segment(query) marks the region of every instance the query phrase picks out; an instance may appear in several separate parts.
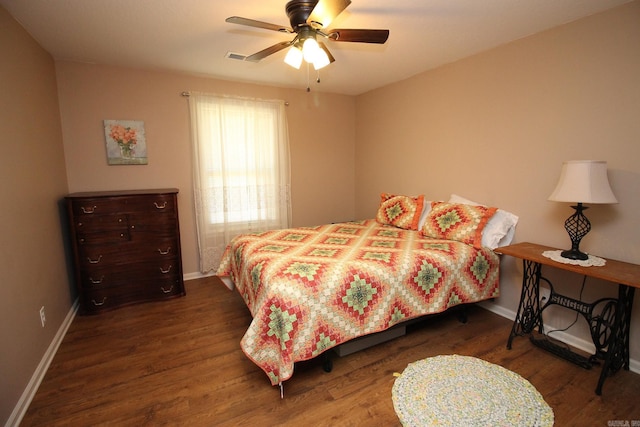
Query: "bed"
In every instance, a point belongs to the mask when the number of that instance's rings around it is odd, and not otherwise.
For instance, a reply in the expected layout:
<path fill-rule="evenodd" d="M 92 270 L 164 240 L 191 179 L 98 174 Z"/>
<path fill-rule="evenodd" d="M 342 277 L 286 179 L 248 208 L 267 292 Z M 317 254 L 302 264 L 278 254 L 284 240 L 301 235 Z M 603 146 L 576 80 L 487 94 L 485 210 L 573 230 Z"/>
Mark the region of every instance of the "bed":
<path fill-rule="evenodd" d="M 511 230 L 503 223 L 494 244 L 487 243 L 491 219 L 496 217 L 497 209 L 468 203 L 424 202 L 424 196 L 400 196 L 383 193 L 376 219 L 277 230 L 237 236 L 227 246 L 217 273 L 230 288 L 236 287 L 254 318 L 240 343 L 244 353 L 267 374 L 272 385 L 278 385 L 292 376 L 296 362 L 312 359 L 328 350 L 353 339 L 386 330 L 405 321 L 426 315 L 440 313 L 454 306 L 487 300 L 499 296 L 499 257 L 492 251 Z"/>

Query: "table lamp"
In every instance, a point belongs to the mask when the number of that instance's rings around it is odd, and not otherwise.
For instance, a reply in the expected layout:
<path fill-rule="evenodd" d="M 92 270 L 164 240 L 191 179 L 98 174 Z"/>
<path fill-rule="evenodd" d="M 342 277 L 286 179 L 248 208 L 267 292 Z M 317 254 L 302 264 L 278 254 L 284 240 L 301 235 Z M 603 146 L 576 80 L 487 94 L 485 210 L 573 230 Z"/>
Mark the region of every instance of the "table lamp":
<path fill-rule="evenodd" d="M 571 240 L 572 245 L 570 250 L 561 251 L 562 257 L 574 260 L 587 260 L 589 256 L 579 250 L 580 241 L 591 229 L 591 224 L 583 213 L 587 208 L 582 203 L 599 204 L 610 204 L 618 202 L 610 187 L 607 175 L 607 166 L 606 161 L 580 160 L 563 162 L 561 173 L 557 186 L 547 200 L 553 201 L 578 203 L 572 207 L 576 211 L 564 223 L 565 228 Z"/>

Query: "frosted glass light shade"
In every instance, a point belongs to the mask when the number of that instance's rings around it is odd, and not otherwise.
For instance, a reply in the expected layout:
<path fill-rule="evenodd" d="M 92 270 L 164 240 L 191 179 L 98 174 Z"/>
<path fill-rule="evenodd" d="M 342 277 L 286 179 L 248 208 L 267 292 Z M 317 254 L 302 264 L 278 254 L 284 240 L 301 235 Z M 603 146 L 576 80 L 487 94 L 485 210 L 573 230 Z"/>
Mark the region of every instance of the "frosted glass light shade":
<path fill-rule="evenodd" d="M 307 63 L 313 63 L 319 53 L 317 52 L 320 50 L 319 46 L 317 42 L 314 38 L 310 37 L 303 42 L 303 46 L 302 51 L 304 59 Z"/>
<path fill-rule="evenodd" d="M 316 70 L 318 70 L 330 64 L 330 60 L 327 54 L 322 48 L 318 48 L 318 51 L 316 52 L 316 56 L 313 62 L 314 68 Z"/>
<path fill-rule="evenodd" d="M 297 69 L 299 69 L 303 60 L 303 54 L 301 50 L 296 46 L 292 46 L 287 53 L 284 60 L 287 64 Z"/>
<path fill-rule="evenodd" d="M 553 201 L 598 204 L 610 204 L 618 202 L 610 187 L 607 175 L 607 165 L 606 161 L 581 160 L 575 161 L 565 161 L 562 166 L 561 174 L 557 186 L 547 200 Z"/>

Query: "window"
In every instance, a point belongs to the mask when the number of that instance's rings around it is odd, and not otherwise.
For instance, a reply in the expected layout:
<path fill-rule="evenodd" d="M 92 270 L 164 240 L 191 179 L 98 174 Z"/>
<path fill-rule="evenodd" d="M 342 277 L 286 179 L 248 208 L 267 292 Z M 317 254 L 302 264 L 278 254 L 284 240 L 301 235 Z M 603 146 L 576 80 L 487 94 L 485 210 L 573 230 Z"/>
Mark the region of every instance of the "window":
<path fill-rule="evenodd" d="M 194 158 L 194 192 L 195 196 L 201 271 L 206 272 L 215 269 L 229 240 L 240 233 L 290 227 L 289 145 L 284 102 L 238 98 L 192 93 L 189 98 Z"/>

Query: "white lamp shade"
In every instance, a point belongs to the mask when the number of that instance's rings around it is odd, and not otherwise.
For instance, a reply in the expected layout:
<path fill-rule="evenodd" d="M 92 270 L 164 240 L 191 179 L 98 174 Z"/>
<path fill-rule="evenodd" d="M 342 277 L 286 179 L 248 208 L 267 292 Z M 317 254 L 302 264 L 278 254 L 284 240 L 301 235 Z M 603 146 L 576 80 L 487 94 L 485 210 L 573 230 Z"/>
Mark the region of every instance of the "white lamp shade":
<path fill-rule="evenodd" d="M 549 201 L 602 204 L 618 203 L 618 202 L 610 187 L 607 175 L 607 165 L 606 161 L 581 160 L 575 161 L 565 161 L 562 166 L 561 174 L 557 185 L 555 189 L 548 199 Z"/>

